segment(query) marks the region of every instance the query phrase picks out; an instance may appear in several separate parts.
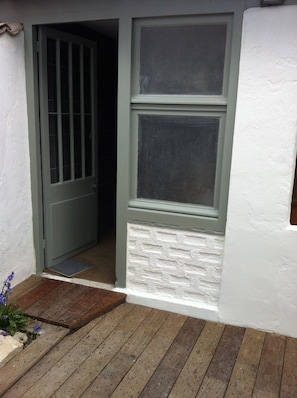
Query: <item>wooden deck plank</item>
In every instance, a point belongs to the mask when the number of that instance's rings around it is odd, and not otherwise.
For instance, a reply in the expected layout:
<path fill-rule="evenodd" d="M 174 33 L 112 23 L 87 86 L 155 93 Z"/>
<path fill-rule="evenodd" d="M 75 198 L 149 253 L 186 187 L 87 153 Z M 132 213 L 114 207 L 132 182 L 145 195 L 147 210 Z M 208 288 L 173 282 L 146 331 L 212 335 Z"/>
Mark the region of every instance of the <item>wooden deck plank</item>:
<path fill-rule="evenodd" d="M 104 290 L 63 281 L 41 278 L 41 283 L 25 294 L 22 295 L 17 301 L 26 315 L 39 320 L 68 328 L 73 331 L 89 322 L 93 319 L 104 314 L 119 305 L 125 302 L 126 298 L 125 294 Z"/>
<path fill-rule="evenodd" d="M 46 281 L 43 279 L 40 283 L 24 295 L 21 295 L 16 301 L 23 311 L 25 311 L 33 305 L 34 305 L 34 303 L 40 299 L 45 296 L 53 290 L 59 285 L 59 281 L 54 280 L 50 280 Z"/>
<path fill-rule="evenodd" d="M 224 397 L 224 395 L 226 388 L 226 382 L 220 379 L 217 379 L 214 377 L 205 376 L 204 380 L 200 389 L 196 397 L 201 398 L 220 398 Z"/>
<path fill-rule="evenodd" d="M 202 382 L 213 356 L 224 329 L 225 326 L 222 324 L 207 322 L 192 351 L 170 394 L 170 398 L 191 398 L 195 397 Z"/>
<path fill-rule="evenodd" d="M 285 345 L 285 338 L 286 337 L 267 333 L 265 339 L 261 358 L 253 394 L 253 397 L 258 398 L 262 398 L 267 396 L 272 397 L 279 397 L 280 388 L 282 371 L 284 355 Z"/>
<path fill-rule="evenodd" d="M 81 397 L 83 398 L 92 397 L 108 398 L 131 368 L 142 353 L 157 331 L 165 321 L 167 314 L 162 311 L 152 310 L 130 338 L 118 353 L 105 368 L 96 378 Z"/>
<path fill-rule="evenodd" d="M 240 346 L 246 329 L 243 328 L 232 326 L 227 325 L 224 330 L 223 334 L 207 373 L 209 377 L 213 377 L 217 379 L 224 381 L 229 381 L 237 356 Z"/>
<path fill-rule="evenodd" d="M 82 326 L 88 322 L 96 316 L 97 317 L 102 315 L 110 311 L 119 305 L 125 303 L 126 299 L 126 295 L 120 293 L 109 291 L 107 295 L 103 297 L 100 301 L 100 306 L 94 306 L 77 322 L 71 325 L 72 328 L 77 328 Z"/>
<path fill-rule="evenodd" d="M 226 398 L 236 397 L 247 398 L 251 397 L 256 379 L 258 369 L 265 337 L 265 333 L 251 329 L 246 329 L 244 337 L 231 378 L 229 382 L 225 397 Z"/>
<path fill-rule="evenodd" d="M 97 375 L 99 373 L 103 370 L 118 352 L 131 336 L 137 328 L 143 321 L 151 310 L 145 307 L 135 307 L 122 321 L 114 330 L 91 354 L 77 369 L 54 394 L 54 398 L 63 398 L 68 395 L 74 398 L 79 397 L 83 394 L 89 385 L 93 382 Z"/>
<path fill-rule="evenodd" d="M 41 317 L 45 319 L 50 319 L 54 321 L 56 318 L 58 323 L 61 316 L 62 318 L 65 313 L 67 314 L 70 308 L 73 307 L 74 303 L 77 304 L 82 300 L 90 288 L 86 286 L 82 285 L 73 285 L 73 287 L 67 287 L 73 284 L 67 284 L 67 286 L 63 285 L 61 287 L 65 292 L 61 297 L 61 298 L 53 303 L 48 307 L 41 313 Z"/>
<path fill-rule="evenodd" d="M 297 397 L 297 339 L 287 337 L 286 341 L 286 345 L 284 363 L 282 380 L 280 394 L 280 398 L 292 398 Z"/>
<path fill-rule="evenodd" d="M 57 286 L 31 305 L 31 306 L 25 309 L 25 312 L 28 316 L 35 317 L 38 319 L 44 320 L 46 317 L 46 313 L 51 311 L 52 308 L 56 308 L 58 306 L 62 309 L 61 304 L 66 297 L 73 294 L 79 287 L 79 285 L 54 280 L 50 280 L 50 282 L 56 282 Z M 43 286 L 47 286 L 49 282 L 48 281 Z"/>
<path fill-rule="evenodd" d="M 172 388 L 185 363 L 205 324 L 205 321 L 193 318 L 187 318 L 187 319 L 171 346 L 144 389 L 140 395 L 141 398 L 148 397 L 152 398 L 156 397 L 167 396 Z"/>
<path fill-rule="evenodd" d="M 95 319 L 86 325 L 75 332 L 68 335 L 51 350 L 35 365 L 17 382 L 3 395 L 3 398 L 22 398 L 27 391 L 31 388 L 48 372 L 55 367 L 58 362 L 67 355 L 70 350 L 75 346 L 80 343 L 83 338 L 94 328 L 101 322 L 103 318 L 102 317 Z"/>
<path fill-rule="evenodd" d="M 5 392 L 35 364 L 54 346 L 66 335 L 69 333 L 69 330 L 64 328 L 48 324 L 43 325 L 44 330 L 42 334 L 24 350 L 11 360 L 4 365 L 1 369 L 0 376 L 0 397 Z"/>
<path fill-rule="evenodd" d="M 161 327 L 155 335 L 153 340 L 149 343 L 134 365 L 114 391 L 111 396 L 113 398 L 121 398 L 125 397 L 134 398 L 138 398 L 147 383 L 169 348 L 185 322 L 187 318 L 185 316 L 173 314 L 169 314 Z"/>
<path fill-rule="evenodd" d="M 68 289 L 59 301 L 43 312 L 39 312 L 38 319 L 50 322 L 50 323 L 60 325 L 74 330 L 84 325 L 90 321 L 95 317 L 98 317 L 108 312 L 117 306 L 125 302 L 126 298 L 125 294 L 79 285 L 75 285 L 74 289 Z M 35 312 L 35 310 L 30 313 L 31 317 Z M 45 304 L 41 304 L 42 307 Z"/>
<path fill-rule="evenodd" d="M 98 302 L 102 301 L 103 298 L 109 294 L 109 291 L 100 289 L 92 288 L 93 289 L 88 288 L 86 292 L 82 296 L 82 297 L 69 305 L 67 310 L 64 314 L 60 314 L 59 319 L 60 322 L 66 324 L 73 324 L 77 318 L 81 318 L 87 313 L 98 306 Z"/>
<path fill-rule="evenodd" d="M 107 337 L 121 321 L 132 310 L 134 306 L 130 304 L 123 304 L 115 309 L 111 312 L 103 316 L 101 322 L 94 328 L 58 362 L 46 373 L 23 395 L 23 398 L 44 398 L 51 397 L 56 390 L 64 383 L 89 356 Z"/>
<path fill-rule="evenodd" d="M 12 294 L 9 298 L 9 301 L 15 301 L 26 293 L 39 285 L 43 283 L 43 279 L 40 277 L 36 275 L 32 275 L 24 281 L 16 285 L 12 282 Z"/>
<path fill-rule="evenodd" d="M 241 343 L 244 335 L 245 329 L 233 326 L 226 326 L 223 333 L 217 348 L 206 374 L 206 376 L 196 397 L 204 397 L 205 393 L 206 385 L 208 386 L 210 380 L 212 380 L 211 385 L 214 391 L 210 390 L 214 397 L 223 397 L 233 370 Z M 214 382 L 214 380 L 221 381 L 218 383 Z M 223 382 L 225 387 L 223 389 Z"/>

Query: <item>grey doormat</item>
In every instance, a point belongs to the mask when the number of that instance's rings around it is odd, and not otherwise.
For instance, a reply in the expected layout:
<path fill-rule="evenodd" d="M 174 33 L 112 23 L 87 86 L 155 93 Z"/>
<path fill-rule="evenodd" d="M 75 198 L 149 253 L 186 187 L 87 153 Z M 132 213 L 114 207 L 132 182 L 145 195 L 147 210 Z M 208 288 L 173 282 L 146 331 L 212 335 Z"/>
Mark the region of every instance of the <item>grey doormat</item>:
<path fill-rule="evenodd" d="M 72 277 L 75 275 L 92 267 L 92 265 L 88 264 L 72 259 L 68 259 L 64 261 L 49 268 L 49 269 L 62 275 L 68 277 Z"/>

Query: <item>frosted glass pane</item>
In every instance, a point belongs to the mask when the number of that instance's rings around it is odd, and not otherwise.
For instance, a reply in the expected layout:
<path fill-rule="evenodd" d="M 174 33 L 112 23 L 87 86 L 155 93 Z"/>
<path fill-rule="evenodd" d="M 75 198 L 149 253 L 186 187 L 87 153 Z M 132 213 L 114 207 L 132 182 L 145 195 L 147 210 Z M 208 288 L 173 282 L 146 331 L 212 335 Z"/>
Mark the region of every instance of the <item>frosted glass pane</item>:
<path fill-rule="evenodd" d="M 218 95 L 222 94 L 226 41 L 227 28 L 226 24 L 209 24 L 207 25 L 168 26 L 142 27 L 141 31 L 140 52 L 140 77 L 139 85 L 141 94 L 170 94 L 193 95 Z"/>
<path fill-rule="evenodd" d="M 213 206 L 214 202 L 215 175 L 216 171 L 219 124 L 219 118 L 176 116 L 139 115 L 139 119 L 137 195 L 138 198 L 160 200 L 191 204 L 196 204 L 208 206 Z"/>

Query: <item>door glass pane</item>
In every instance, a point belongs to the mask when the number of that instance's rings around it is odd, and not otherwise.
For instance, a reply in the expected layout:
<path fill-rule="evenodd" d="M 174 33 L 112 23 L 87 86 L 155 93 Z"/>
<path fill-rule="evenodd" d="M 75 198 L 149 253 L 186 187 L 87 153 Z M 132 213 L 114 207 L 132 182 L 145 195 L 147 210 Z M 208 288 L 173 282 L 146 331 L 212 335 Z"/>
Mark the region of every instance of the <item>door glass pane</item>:
<path fill-rule="evenodd" d="M 92 120 L 91 116 L 92 108 L 91 103 L 92 105 L 92 97 L 91 74 L 92 70 L 91 69 L 92 65 L 91 60 L 91 49 L 84 46 L 84 53 L 83 51 L 84 56 L 83 60 L 84 64 L 84 110 L 85 114 L 84 118 L 85 128 L 84 134 L 85 144 L 85 175 L 90 177 L 93 173 L 92 140 Z"/>
<path fill-rule="evenodd" d="M 49 147 L 50 153 L 50 174 L 51 184 L 59 182 L 59 166 L 58 145 L 58 138 L 57 119 L 57 115 L 49 114 L 49 141 L 50 149 Z"/>
<path fill-rule="evenodd" d="M 47 44 L 48 100 L 50 155 L 51 183 L 92 176 L 94 172 L 93 145 L 93 108 L 92 104 L 94 91 L 92 75 L 92 52 L 91 48 L 61 40 L 47 38 Z"/>
<path fill-rule="evenodd" d="M 57 69 L 56 61 L 57 63 L 56 56 L 56 40 L 48 38 L 47 41 L 47 66 L 48 88 L 48 106 L 49 112 L 57 112 L 57 74 L 56 67 Z"/>
<path fill-rule="evenodd" d="M 139 86 L 140 94 L 156 94 L 205 95 L 222 95 L 224 67 L 227 28 L 226 24 L 206 24 L 202 25 L 168 26 L 141 27 L 140 54 L 140 67 Z"/>
<path fill-rule="evenodd" d="M 86 176 L 90 176 L 93 174 L 92 169 L 92 141 L 91 116 L 89 115 L 85 115 L 85 174 Z"/>
<path fill-rule="evenodd" d="M 213 206 L 214 202 L 215 176 L 216 172 L 219 127 L 219 117 L 172 116 L 139 115 L 138 154 L 137 197 L 140 198 L 209 206 Z"/>
<path fill-rule="evenodd" d="M 72 50 L 72 60 L 73 82 L 73 107 L 74 113 L 80 113 L 81 111 L 81 104 L 80 99 L 81 101 L 80 84 L 80 47 L 77 45 L 73 45 Z"/>
<path fill-rule="evenodd" d="M 83 67 L 84 73 L 84 107 L 85 113 L 91 113 L 91 65 L 91 52 L 90 48 L 84 47 L 84 53 L 83 51 L 84 56 L 83 60 L 84 64 L 84 69 Z"/>
<path fill-rule="evenodd" d="M 61 83 L 61 103 L 62 113 L 69 113 L 69 75 L 68 54 L 68 43 L 66 42 L 61 41 L 60 44 L 60 61 Z"/>
<path fill-rule="evenodd" d="M 62 115 L 62 134 L 63 156 L 63 180 L 66 181 L 71 179 L 71 168 L 70 147 L 70 120 L 69 115 Z"/>
<path fill-rule="evenodd" d="M 80 115 L 74 115 L 74 144 L 74 159 L 75 177 L 76 179 L 82 177 L 82 157 L 81 152 L 82 148 L 81 137 L 81 119 Z"/>
<path fill-rule="evenodd" d="M 81 80 L 80 82 L 81 76 L 80 51 L 80 46 L 73 44 L 72 51 L 72 56 L 73 88 L 73 110 L 74 114 L 73 118 L 74 136 L 74 162 L 75 178 L 82 178 L 82 151 L 81 116 Z"/>

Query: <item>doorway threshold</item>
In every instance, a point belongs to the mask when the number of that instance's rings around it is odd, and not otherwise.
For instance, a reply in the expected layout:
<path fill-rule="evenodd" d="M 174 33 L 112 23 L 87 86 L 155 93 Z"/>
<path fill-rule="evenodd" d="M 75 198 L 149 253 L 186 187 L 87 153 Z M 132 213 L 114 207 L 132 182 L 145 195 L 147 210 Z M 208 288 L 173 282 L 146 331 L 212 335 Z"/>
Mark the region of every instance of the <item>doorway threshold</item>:
<path fill-rule="evenodd" d="M 115 289 L 115 285 L 107 283 L 89 280 L 75 277 L 68 278 L 70 277 L 65 277 L 44 271 L 39 275 L 45 278 L 62 281 L 71 283 L 85 286 L 98 288 L 111 291 Z"/>

